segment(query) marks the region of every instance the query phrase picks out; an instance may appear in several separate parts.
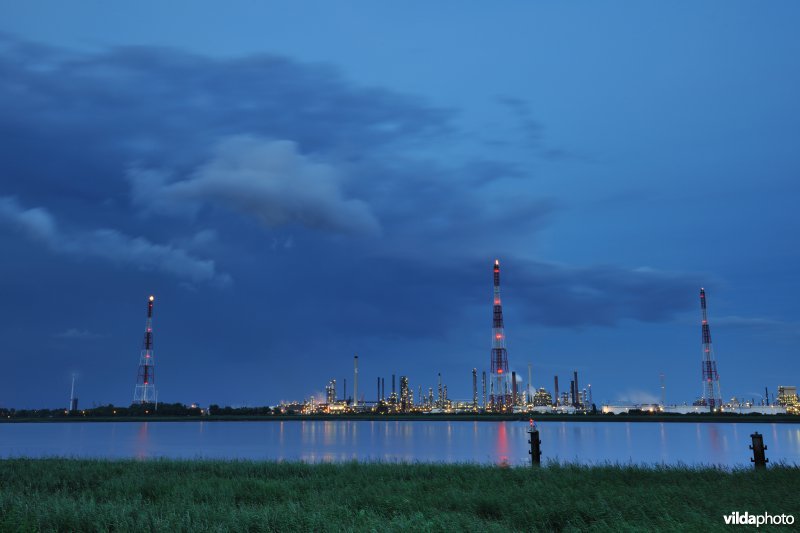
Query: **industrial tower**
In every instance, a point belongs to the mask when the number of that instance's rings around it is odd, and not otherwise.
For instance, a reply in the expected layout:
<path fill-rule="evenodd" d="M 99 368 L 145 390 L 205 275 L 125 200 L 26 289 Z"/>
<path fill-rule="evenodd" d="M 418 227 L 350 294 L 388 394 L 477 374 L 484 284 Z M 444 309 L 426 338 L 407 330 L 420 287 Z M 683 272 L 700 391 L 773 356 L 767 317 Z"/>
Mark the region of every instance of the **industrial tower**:
<path fill-rule="evenodd" d="M 493 268 L 494 295 L 493 306 L 493 318 L 491 358 L 490 367 L 492 391 L 490 397 L 490 409 L 494 411 L 502 411 L 513 408 L 508 388 L 508 364 L 507 351 L 505 345 L 505 338 L 501 299 L 500 294 L 500 273 L 499 260 L 495 260 Z"/>
<path fill-rule="evenodd" d="M 151 295 L 148 300 L 146 327 L 140 359 L 138 373 L 133 402 L 141 404 L 155 404 L 157 401 L 157 394 L 155 386 L 153 343 L 152 320 L 154 297 Z"/>
<path fill-rule="evenodd" d="M 703 394 L 701 403 L 708 406 L 710 411 L 714 411 L 719 410 L 722 406 L 722 400 L 719 382 L 719 378 L 712 348 L 709 324 L 708 323 L 705 292 L 703 288 L 700 289 L 700 297 L 702 316 L 702 339 L 703 349 L 702 372 L 702 386 Z"/>
<path fill-rule="evenodd" d="M 77 412 L 78 408 L 78 399 L 75 395 L 75 380 L 76 376 L 73 372 L 72 377 L 72 382 L 71 389 L 69 406 L 68 411 L 71 412 Z"/>

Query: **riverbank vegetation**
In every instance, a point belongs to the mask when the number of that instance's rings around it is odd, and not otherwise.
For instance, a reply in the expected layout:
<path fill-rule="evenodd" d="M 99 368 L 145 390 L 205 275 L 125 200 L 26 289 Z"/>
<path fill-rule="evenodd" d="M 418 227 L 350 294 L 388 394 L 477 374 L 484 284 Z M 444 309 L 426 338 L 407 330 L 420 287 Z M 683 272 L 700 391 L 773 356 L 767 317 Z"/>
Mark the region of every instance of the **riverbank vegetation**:
<path fill-rule="evenodd" d="M 0 531 L 159 531 L 410 530 L 414 531 L 607 530 L 705 531 L 725 528 L 723 517 L 732 511 L 800 515 L 800 467 L 772 466 L 764 471 L 702 468 L 604 466 L 598 467 L 548 465 L 538 469 L 467 465 L 405 464 L 306 464 L 298 463 L 150 460 L 136 460 L 0 459 Z"/>

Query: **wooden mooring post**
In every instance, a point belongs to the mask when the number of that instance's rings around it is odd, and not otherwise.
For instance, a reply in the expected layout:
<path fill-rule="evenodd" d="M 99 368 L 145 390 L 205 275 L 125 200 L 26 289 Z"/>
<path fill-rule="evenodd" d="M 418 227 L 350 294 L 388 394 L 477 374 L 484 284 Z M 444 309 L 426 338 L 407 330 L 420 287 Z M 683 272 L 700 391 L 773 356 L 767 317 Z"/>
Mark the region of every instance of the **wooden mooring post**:
<path fill-rule="evenodd" d="M 752 443 L 749 447 L 753 452 L 753 457 L 750 461 L 754 463 L 755 468 L 766 468 L 766 464 L 768 460 L 765 456 L 765 451 L 768 447 L 763 442 L 763 436 L 756 431 L 754 434 L 751 434 Z"/>
<path fill-rule="evenodd" d="M 540 466 L 541 458 L 541 448 L 540 450 L 541 441 L 539 438 L 539 432 L 533 420 L 531 419 L 528 433 L 529 437 L 528 443 L 530 444 L 530 449 L 529 453 L 531 457 L 531 466 Z"/>

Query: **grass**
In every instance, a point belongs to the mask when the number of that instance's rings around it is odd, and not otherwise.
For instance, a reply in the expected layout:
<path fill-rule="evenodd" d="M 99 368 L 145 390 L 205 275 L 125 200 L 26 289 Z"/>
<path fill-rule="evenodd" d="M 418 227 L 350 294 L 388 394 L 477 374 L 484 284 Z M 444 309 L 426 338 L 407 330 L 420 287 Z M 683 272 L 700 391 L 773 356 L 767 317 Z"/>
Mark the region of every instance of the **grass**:
<path fill-rule="evenodd" d="M 465 465 L 347 463 L 310 465 L 301 463 L 150 460 L 0 459 L 0 531 L 384 531 L 533 531 L 639 531 L 643 530 L 686 531 L 726 530 L 722 515 L 736 511 L 800 514 L 800 467 L 775 466 L 764 471 L 677 467 L 581 466 L 550 465 L 539 469 Z"/>

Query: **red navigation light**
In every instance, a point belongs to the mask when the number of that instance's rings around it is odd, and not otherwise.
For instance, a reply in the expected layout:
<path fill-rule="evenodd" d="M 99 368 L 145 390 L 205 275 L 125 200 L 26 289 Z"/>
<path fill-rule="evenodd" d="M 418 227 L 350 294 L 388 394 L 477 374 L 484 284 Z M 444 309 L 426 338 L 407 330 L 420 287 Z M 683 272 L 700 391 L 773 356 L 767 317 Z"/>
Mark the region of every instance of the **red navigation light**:
<path fill-rule="evenodd" d="M 501 374 L 503 373 L 503 370 L 502 369 L 498 369 L 498 373 Z"/>

